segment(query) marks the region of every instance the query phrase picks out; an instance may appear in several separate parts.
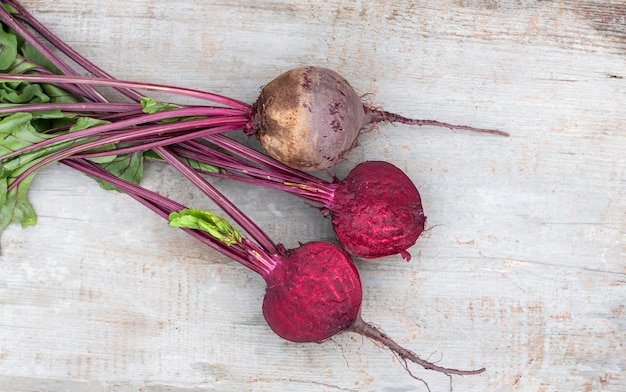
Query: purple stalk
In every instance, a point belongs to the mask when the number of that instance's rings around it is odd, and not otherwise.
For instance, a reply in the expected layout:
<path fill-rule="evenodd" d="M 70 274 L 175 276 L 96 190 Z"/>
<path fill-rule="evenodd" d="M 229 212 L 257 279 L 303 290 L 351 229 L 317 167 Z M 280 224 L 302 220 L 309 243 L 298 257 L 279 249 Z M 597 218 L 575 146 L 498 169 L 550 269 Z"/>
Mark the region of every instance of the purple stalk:
<path fill-rule="evenodd" d="M 0 73 L 0 80 L 12 80 L 29 82 L 34 83 L 47 83 L 61 86 L 74 84 L 79 85 L 104 86 L 122 88 L 134 88 L 144 90 L 155 91 L 180 95 L 213 102 L 218 104 L 227 106 L 239 110 L 250 117 L 252 116 L 252 106 L 241 101 L 216 94 L 193 89 L 157 84 L 101 78 L 64 75 L 21 75 Z"/>
<path fill-rule="evenodd" d="M 6 159 L 62 141 L 94 136 L 110 131 L 163 120 L 178 117 L 205 116 L 214 116 L 223 112 L 224 108 L 206 107 L 195 107 L 178 109 L 152 114 L 147 114 L 111 123 L 96 126 L 75 132 L 60 135 L 3 155 L 2 158 Z M 194 119 L 165 124 L 169 126 L 176 123 L 175 129 L 192 129 L 205 126 L 204 127 L 222 125 L 220 122 L 227 123 L 236 123 L 240 124 L 240 128 L 244 126 L 249 119 L 245 116 L 223 116 Z"/>
<path fill-rule="evenodd" d="M 20 184 L 27 176 L 47 165 L 69 157 L 80 152 L 99 147 L 124 141 L 130 141 L 134 138 L 168 132 L 182 129 L 186 130 L 211 127 L 216 127 L 229 124 L 240 125 L 242 118 L 234 117 L 226 117 L 222 118 L 205 118 L 158 125 L 146 129 L 132 130 L 112 136 L 104 137 L 94 141 L 86 142 L 47 156 L 26 170 L 16 178 L 13 183 L 9 185 L 7 191 L 10 191 Z M 114 130 L 119 123 L 112 123 L 86 129 L 91 130 L 101 127 L 106 128 L 106 130 Z M 215 128 L 207 128 L 206 133 L 215 132 Z M 43 142 L 34 144 L 38 149 L 43 143 Z M 4 157 L 16 155 L 15 153 L 4 155 Z M 163 113 L 155 114 L 146 116 L 156 116 Z M 70 133 L 69 135 L 74 135 L 74 133 Z"/>
<path fill-rule="evenodd" d="M 312 175 L 291 168 L 257 151 L 221 134 L 205 136 L 206 140 L 234 154 L 237 158 L 219 152 L 194 140 L 189 141 L 184 143 L 185 147 L 190 146 L 197 154 L 192 158 L 199 161 L 216 166 L 222 166 L 222 162 L 228 164 L 227 158 L 236 164 L 225 168 L 239 172 L 263 181 L 256 185 L 268 186 L 272 178 L 284 183 L 292 183 L 285 190 L 313 201 L 319 201 L 321 194 L 326 204 L 331 201 L 335 189 L 335 185 Z M 243 161 L 247 161 L 264 169 L 256 169 Z"/>
<path fill-rule="evenodd" d="M 16 16 L 32 28 L 45 39 L 55 47 L 84 69 L 95 76 L 112 79 L 112 76 L 107 73 L 72 48 L 41 23 L 24 8 L 19 2 L 11 0 L 7 0 L 6 3 L 14 7 L 19 12 Z M 131 99 L 137 101 L 141 98 L 141 94 L 131 89 L 116 89 L 121 93 Z M 64 68 L 72 69 L 58 57 L 48 57 L 57 67 L 65 73 Z M 29 37 L 24 36 L 34 46 L 39 47 L 40 43 L 34 36 L 30 35 Z M 6 23 L 15 29 L 19 24 L 10 19 Z M 78 75 L 77 71 L 69 74 Z M 0 15 L 6 17 L 6 12 Z M 42 52 L 45 56 L 49 53 Z"/>
<path fill-rule="evenodd" d="M 92 102 L 77 102 L 75 103 L 47 103 L 25 104 L 0 104 L 0 113 L 4 114 L 20 112 L 37 112 L 57 109 L 66 112 L 99 112 L 126 113 L 137 110 L 142 114 L 141 104 L 129 103 Z"/>
<path fill-rule="evenodd" d="M 113 122 L 114 121 L 119 121 L 132 118 L 146 114 L 141 107 L 137 109 L 125 112 L 115 113 L 111 113 L 96 117 L 92 115 L 90 116 L 99 119 Z"/>
<path fill-rule="evenodd" d="M 242 212 L 229 200 L 197 173 L 195 170 L 188 166 L 165 147 L 158 147 L 153 150 L 169 164 L 175 168 L 219 206 L 223 210 L 239 225 L 257 242 L 261 245 L 266 252 L 270 254 L 280 254 L 279 250 L 272 240 L 248 217 Z"/>
<path fill-rule="evenodd" d="M 77 75 L 77 72 L 68 65 L 46 46 L 42 43 L 27 29 L 13 18 L 13 16 L 2 7 L 0 7 L 0 18 L 17 33 L 32 45 L 48 59 L 55 64 L 60 71 L 67 75 Z M 105 102 L 109 101 L 93 87 L 88 85 L 86 86 L 81 86 L 80 88 L 85 96 L 92 100 L 101 102 Z M 20 4 L 11 3 L 17 10 Z"/>
<path fill-rule="evenodd" d="M 177 143 L 186 141 L 190 138 L 200 138 L 206 136 L 208 132 L 211 134 L 215 132 L 221 133 L 240 129 L 241 128 L 236 124 L 230 125 L 219 126 L 194 132 L 184 132 L 183 134 L 176 136 L 167 136 L 157 137 L 153 139 L 143 140 L 135 139 L 131 142 L 139 144 L 118 148 L 110 150 L 106 150 L 94 152 L 89 152 L 73 154 L 71 158 L 81 158 L 86 159 L 102 157 L 114 155 L 119 155 L 146 151 L 158 147 L 166 146 Z M 124 134 L 128 131 L 120 131 Z"/>
<path fill-rule="evenodd" d="M 121 179 L 109 173 L 97 165 L 81 159 L 66 159 L 61 162 L 94 178 L 110 183 L 160 216 L 167 220 L 170 213 L 179 211 L 186 208 L 185 206 L 157 193 Z M 241 243 L 228 246 L 206 233 L 199 230 L 182 229 L 187 233 L 213 249 L 262 275 L 268 271 L 268 264 L 272 264 L 270 255 L 262 254 L 263 250 L 251 241 L 244 238 Z"/>
<path fill-rule="evenodd" d="M 212 149 L 194 141 L 182 143 L 182 147 L 173 147 L 172 151 L 179 156 L 194 160 L 223 169 L 219 173 L 211 172 L 202 172 L 211 176 L 233 180 L 263 187 L 281 190 L 304 198 L 310 201 L 329 206 L 332 202 L 335 186 L 320 179 L 313 181 L 303 180 L 297 177 L 279 172 L 273 172 L 267 169 L 255 167 L 234 157 Z M 195 148 L 190 150 L 185 148 L 195 142 Z"/>
<path fill-rule="evenodd" d="M 257 164 L 277 172 L 282 172 L 293 176 L 293 178 L 298 178 L 302 181 L 311 181 L 315 182 L 320 181 L 317 177 L 290 167 L 266 155 L 233 140 L 223 135 L 219 135 L 215 134 L 204 138 L 208 141 L 237 155 Z"/>

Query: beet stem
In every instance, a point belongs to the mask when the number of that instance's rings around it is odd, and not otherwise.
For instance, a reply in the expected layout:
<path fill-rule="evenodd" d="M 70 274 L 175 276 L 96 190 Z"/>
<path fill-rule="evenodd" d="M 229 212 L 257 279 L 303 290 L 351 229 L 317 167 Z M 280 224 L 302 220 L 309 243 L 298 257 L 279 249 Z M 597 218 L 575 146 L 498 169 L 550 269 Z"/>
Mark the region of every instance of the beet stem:
<path fill-rule="evenodd" d="M 258 165 L 266 167 L 274 171 L 288 174 L 293 178 L 292 182 L 307 181 L 315 182 L 323 185 L 323 181 L 312 175 L 292 168 L 255 150 L 236 141 L 231 139 L 224 135 L 217 134 L 206 137 L 206 140 L 254 163 Z"/>
<path fill-rule="evenodd" d="M 400 123 L 409 125 L 428 126 L 434 126 L 447 128 L 451 130 L 464 130 L 481 133 L 485 133 L 503 136 L 506 137 L 510 136 L 508 133 L 498 130 L 479 128 L 463 125 L 456 125 L 434 120 L 413 119 L 402 116 L 401 115 L 385 111 L 375 109 L 365 106 L 366 115 L 369 120 L 368 123 L 387 122 L 394 123 Z"/>
<path fill-rule="evenodd" d="M 2 159 L 8 159 L 61 141 L 78 139 L 105 133 L 105 132 L 133 126 L 155 122 L 175 117 L 196 116 L 214 116 L 214 107 L 200 107 L 196 108 L 185 108 L 151 114 L 146 114 L 119 121 L 87 128 L 79 131 L 60 135 L 53 138 L 47 139 L 15 151 L 3 155 Z M 201 118 L 158 125 L 166 130 L 191 128 L 192 124 L 195 128 L 229 124 L 237 122 L 242 128 L 247 121 L 245 116 L 232 116 Z M 129 136 L 125 136 L 124 140 L 132 138 L 131 131 L 129 131 Z"/>
<path fill-rule="evenodd" d="M 221 118 L 205 118 L 165 124 L 156 125 L 147 129 L 139 130 L 102 138 L 94 141 L 87 141 L 51 155 L 47 156 L 15 178 L 14 182 L 8 186 L 8 191 L 10 191 L 20 184 L 27 176 L 39 169 L 47 165 L 86 150 L 106 145 L 110 143 L 117 143 L 123 141 L 130 141 L 139 136 L 155 135 L 164 132 L 191 128 L 189 124 L 196 124 L 196 128 L 199 128 L 232 124 L 241 123 L 242 119 L 245 121 L 245 117 L 229 117 Z M 64 139 L 77 138 L 80 131 L 80 137 L 84 136 L 84 132 L 98 135 L 98 131 L 111 130 L 115 130 L 120 127 L 119 123 L 110 123 L 63 135 L 56 138 L 51 138 L 5 155 L 1 158 L 6 159 L 13 156 L 18 155 L 26 151 L 36 149 L 48 144 L 49 140 L 63 139 L 63 136 L 69 136 Z M 132 123 L 142 123 L 141 118 L 126 120 Z M 150 116 L 155 116 L 164 112 L 144 116 L 144 118 Z"/>
<path fill-rule="evenodd" d="M 75 102 L 71 103 L 39 103 L 13 104 L 10 106 L 6 106 L 0 107 L 0 113 L 5 114 L 20 112 L 37 112 L 57 109 L 63 112 L 102 112 L 125 113 L 137 109 L 141 110 L 141 106 L 139 104 L 131 103 L 89 102 Z M 142 111 L 138 113 L 143 113 Z"/>
<path fill-rule="evenodd" d="M 106 182 L 110 183 L 154 212 L 158 215 L 167 220 L 170 213 L 182 210 L 187 207 L 166 197 L 137 185 L 121 179 L 111 174 L 94 163 L 80 159 L 73 158 L 60 161 L 64 164 L 88 175 Z M 182 229 L 206 245 L 226 256 L 254 270 L 254 266 L 249 262 L 246 251 L 234 247 L 230 247 L 218 241 L 206 234 L 197 230 Z"/>
<path fill-rule="evenodd" d="M 165 147 L 157 147 L 153 150 L 169 164 L 175 168 L 219 206 L 223 210 L 238 224 L 256 241 L 261 245 L 266 252 L 273 254 L 280 253 L 273 241 L 248 217 L 240 210 L 228 199 L 202 177 L 197 172 L 182 161 L 174 154 Z"/>
<path fill-rule="evenodd" d="M 351 331 L 362 335 L 369 338 L 374 341 L 382 344 L 397 354 L 401 358 L 415 363 L 428 370 L 433 370 L 449 376 L 452 375 L 475 375 L 483 373 L 486 369 L 484 368 L 473 370 L 462 370 L 442 367 L 420 358 L 413 352 L 401 346 L 389 337 L 388 335 L 378 328 L 366 322 L 359 316 L 353 325 L 348 329 Z"/>
<path fill-rule="evenodd" d="M 313 182 L 279 169 L 273 170 L 268 167 L 264 167 L 263 162 L 259 162 L 253 157 L 248 155 L 244 145 L 236 146 L 236 142 L 219 133 L 215 133 L 204 138 L 208 140 L 219 140 L 229 140 L 231 144 L 217 144 L 239 156 L 239 157 L 227 155 L 194 140 L 190 140 L 184 143 L 185 149 L 176 148 L 173 151 L 182 156 L 215 166 L 225 169 L 229 172 L 211 173 L 205 173 L 217 177 L 233 179 L 238 181 L 281 190 L 303 197 L 310 201 L 321 203 L 329 208 L 334 195 L 334 185 L 312 176 Z M 249 160 L 258 166 L 252 166 L 243 159 Z M 233 152 L 229 147 L 235 147 Z M 238 176 L 231 172 L 238 172 Z"/>
<path fill-rule="evenodd" d="M 96 76 L 107 78 L 113 78 L 107 73 L 93 63 L 88 60 L 62 40 L 40 22 L 22 6 L 19 2 L 10 0 L 6 2 L 16 9 L 18 12 L 16 16 L 28 25 L 57 49 L 66 55 L 77 64 L 87 71 Z M 121 93 L 125 95 L 129 98 L 137 101 L 142 97 L 139 93 L 131 89 L 116 89 Z M 63 62 L 59 57 L 48 57 L 60 70 L 71 69 L 71 67 Z M 25 36 L 31 44 L 37 47 L 42 44 L 33 36 Z M 22 27 L 14 21 L 9 19 L 7 22 L 15 29 L 15 26 Z M 6 17 L 7 14 L 1 14 Z M 78 75 L 75 71 L 73 74 Z"/>
<path fill-rule="evenodd" d="M 92 77 L 85 77 L 66 75 L 43 75 L 27 74 L 29 75 L 0 73 L 0 80 L 11 80 L 35 83 L 48 83 L 58 85 L 72 84 L 94 86 L 106 86 L 116 88 L 133 88 L 166 93 L 176 94 L 209 101 L 227 106 L 239 110 L 250 118 L 252 110 L 251 106 L 245 103 L 231 98 L 208 92 L 186 88 L 159 84 L 138 82 L 104 78 Z"/>
<path fill-rule="evenodd" d="M 108 156 L 112 154 L 119 155 L 144 151 L 152 149 L 156 147 L 165 146 L 186 141 L 193 137 L 194 138 L 204 137 L 207 133 L 224 132 L 236 130 L 241 128 L 236 124 L 220 126 L 199 130 L 201 131 L 187 132 L 178 136 L 171 136 L 161 137 L 153 141 L 133 140 L 130 142 L 139 142 L 140 144 L 132 146 L 99 151 L 74 154 L 72 157 L 79 158 L 83 158 L 87 159 Z"/>

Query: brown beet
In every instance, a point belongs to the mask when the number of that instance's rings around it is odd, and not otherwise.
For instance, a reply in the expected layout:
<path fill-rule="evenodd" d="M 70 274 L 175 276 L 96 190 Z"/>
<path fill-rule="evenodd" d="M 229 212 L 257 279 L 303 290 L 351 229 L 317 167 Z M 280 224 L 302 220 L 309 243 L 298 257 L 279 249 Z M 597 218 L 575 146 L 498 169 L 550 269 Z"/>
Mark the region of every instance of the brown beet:
<path fill-rule="evenodd" d="M 455 130 L 464 130 L 508 136 L 505 132 L 459 125 L 454 125 L 433 120 L 410 119 L 397 114 L 377 109 L 363 103 L 359 95 L 345 79 L 336 72 L 324 67 L 308 66 L 290 70 L 280 75 L 265 86 L 253 107 L 254 111 L 253 130 L 265 151 L 275 159 L 293 168 L 305 171 L 312 171 L 328 168 L 339 162 L 356 144 L 360 131 L 368 124 L 380 122 L 394 122 L 420 126 L 429 125 L 449 128 Z"/>
<path fill-rule="evenodd" d="M 367 122 L 364 106 L 356 92 L 342 76 L 327 68 L 309 66 L 290 70 L 277 77 L 264 87 L 255 105 L 255 131 L 260 144 L 269 155 L 289 166 L 300 170 L 311 171 L 330 167 L 342 160 L 345 154 L 353 148 L 360 130 Z"/>

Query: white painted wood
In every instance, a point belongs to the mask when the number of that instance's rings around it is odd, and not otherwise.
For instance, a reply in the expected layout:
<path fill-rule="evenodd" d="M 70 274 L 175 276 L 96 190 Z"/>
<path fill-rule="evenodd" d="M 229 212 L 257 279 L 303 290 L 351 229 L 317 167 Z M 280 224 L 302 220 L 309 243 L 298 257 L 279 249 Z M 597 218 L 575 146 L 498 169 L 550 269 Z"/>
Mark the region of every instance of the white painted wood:
<path fill-rule="evenodd" d="M 454 378 L 455 391 L 626 391 L 626 137 L 626 8 L 623 2 L 527 1 L 271 1 L 24 0 L 22 4 L 75 48 L 118 78 L 164 83 L 209 90 L 252 102 L 261 86 L 286 69 L 303 64 L 325 65 L 339 71 L 374 102 L 404 115 L 503 129 L 513 134 L 509 139 L 436 129 L 386 125 L 361 137 L 361 144 L 337 170 L 340 175 L 362 159 L 386 159 L 403 168 L 420 188 L 431 228 L 412 250 L 414 257 L 409 264 L 396 257 L 376 263 L 359 262 L 364 288 L 363 317 L 378 324 L 409 349 L 453 368 L 488 367 L 484 376 Z M 33 183 L 31 197 L 40 217 L 38 225 L 25 230 L 13 225 L 1 237 L 0 274 L 0 391 L 271 391 L 405 391 L 424 390 L 390 353 L 350 333 L 322 344 L 290 344 L 273 335 L 260 315 L 264 284 L 258 276 L 164 225 L 157 217 L 124 195 L 102 191 L 93 181 L 60 165 L 45 169 Z M 277 240 L 294 247 L 298 241 L 333 239 L 328 221 L 293 197 L 222 182 L 217 184 Z M 145 184 L 197 207 L 210 205 L 171 170 L 148 167 Z M 447 377 L 411 367 L 435 391 L 448 390 Z"/>

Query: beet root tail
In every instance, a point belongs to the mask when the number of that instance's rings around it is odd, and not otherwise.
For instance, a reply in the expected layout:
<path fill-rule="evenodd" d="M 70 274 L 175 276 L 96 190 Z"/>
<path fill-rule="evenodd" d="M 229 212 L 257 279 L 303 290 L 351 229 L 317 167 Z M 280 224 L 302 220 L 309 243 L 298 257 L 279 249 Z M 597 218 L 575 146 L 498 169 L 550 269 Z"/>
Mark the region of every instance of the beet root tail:
<path fill-rule="evenodd" d="M 393 113 L 368 107 L 365 107 L 366 115 L 370 123 L 386 122 L 422 126 L 434 126 L 446 128 L 453 130 L 462 130 L 480 133 L 492 134 L 506 137 L 510 136 L 509 133 L 492 129 L 479 128 L 463 125 L 456 125 L 434 120 L 412 119 Z"/>
<path fill-rule="evenodd" d="M 374 341 L 383 345 L 395 353 L 400 358 L 404 361 L 409 361 L 419 365 L 427 370 L 431 370 L 445 374 L 449 377 L 453 375 L 465 376 L 470 375 L 477 375 L 482 373 L 487 369 L 483 368 L 472 370 L 464 370 L 442 367 L 419 357 L 413 352 L 401 346 L 397 343 L 381 330 L 373 325 L 366 322 L 359 316 L 356 321 L 349 330 L 364 336 Z"/>

